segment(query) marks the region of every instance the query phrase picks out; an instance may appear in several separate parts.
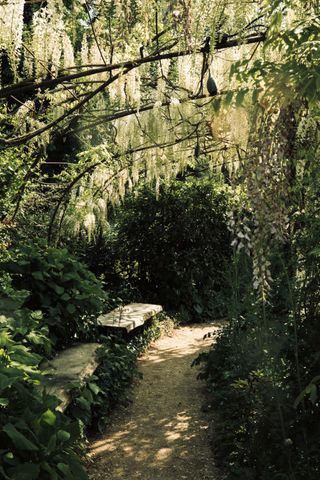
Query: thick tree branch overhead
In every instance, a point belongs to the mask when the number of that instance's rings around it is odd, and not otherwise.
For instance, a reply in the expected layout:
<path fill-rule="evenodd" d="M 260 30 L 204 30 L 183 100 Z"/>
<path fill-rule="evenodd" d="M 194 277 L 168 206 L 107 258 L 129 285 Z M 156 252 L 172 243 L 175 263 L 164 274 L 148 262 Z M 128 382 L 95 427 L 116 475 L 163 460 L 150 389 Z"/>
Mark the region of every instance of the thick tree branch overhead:
<path fill-rule="evenodd" d="M 182 51 L 173 51 L 146 56 L 145 57 L 92 68 L 87 68 L 83 71 L 64 75 L 59 75 L 55 78 L 45 80 L 36 82 L 31 79 L 5 87 L 0 90 L 0 98 L 9 100 L 17 96 L 26 95 L 31 96 L 40 91 L 44 91 L 53 87 L 67 83 L 69 88 L 71 82 L 101 73 L 118 71 L 117 73 L 100 85 L 94 90 L 87 93 L 83 99 L 66 111 L 56 119 L 40 128 L 18 137 L 0 138 L 0 148 L 4 148 L 21 145 L 28 141 L 58 125 L 69 116 L 78 111 L 93 98 L 100 93 L 107 89 L 109 85 L 117 80 L 120 76 L 124 76 L 130 71 L 144 64 L 148 64 L 165 60 L 177 58 L 203 52 L 203 48 L 198 48 L 195 52 L 191 49 Z M 258 44 L 264 41 L 266 37 L 266 32 L 246 36 L 240 40 L 236 39 L 219 41 L 214 46 L 214 50 L 222 50 L 242 45 Z"/>
<path fill-rule="evenodd" d="M 92 67 L 94 68 L 88 68 L 83 71 L 71 74 L 64 75 L 60 75 L 56 78 L 49 79 L 37 82 L 30 79 L 0 89 L 0 98 L 9 98 L 14 95 L 28 92 L 29 94 L 39 90 L 43 90 L 54 87 L 54 86 L 82 78 L 116 70 L 130 68 L 134 68 L 147 63 L 156 62 L 167 59 L 172 59 L 197 53 L 202 53 L 202 47 L 195 51 L 191 50 L 177 51 L 158 54 L 112 64 L 97 66 Z M 225 41 L 220 41 L 214 46 L 214 50 L 221 50 L 247 44 L 260 43 L 264 41 L 266 36 L 265 32 L 261 32 L 261 33 L 248 36 L 240 40 L 236 39 Z"/>

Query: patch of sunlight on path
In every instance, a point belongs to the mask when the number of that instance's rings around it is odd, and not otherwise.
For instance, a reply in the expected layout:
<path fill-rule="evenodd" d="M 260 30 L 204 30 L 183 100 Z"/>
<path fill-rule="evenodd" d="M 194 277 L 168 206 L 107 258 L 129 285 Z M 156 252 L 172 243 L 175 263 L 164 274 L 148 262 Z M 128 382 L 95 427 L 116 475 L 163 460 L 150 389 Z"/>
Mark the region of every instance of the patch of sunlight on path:
<path fill-rule="evenodd" d="M 215 466 L 209 442 L 208 417 L 201 409 L 205 396 L 204 384 L 196 379 L 197 369 L 189 367 L 200 352 L 211 346 L 212 339 L 202 340 L 205 334 L 219 329 L 216 325 L 199 324 L 182 327 L 175 330 L 172 337 L 163 337 L 155 342 L 144 356 L 139 361 L 139 370 L 144 376 L 133 388 L 133 403 L 128 407 L 119 409 L 113 413 L 111 425 L 106 435 L 102 436 L 91 445 L 90 452 L 93 462 L 88 469 L 91 480 L 220 480 L 221 475 Z"/>

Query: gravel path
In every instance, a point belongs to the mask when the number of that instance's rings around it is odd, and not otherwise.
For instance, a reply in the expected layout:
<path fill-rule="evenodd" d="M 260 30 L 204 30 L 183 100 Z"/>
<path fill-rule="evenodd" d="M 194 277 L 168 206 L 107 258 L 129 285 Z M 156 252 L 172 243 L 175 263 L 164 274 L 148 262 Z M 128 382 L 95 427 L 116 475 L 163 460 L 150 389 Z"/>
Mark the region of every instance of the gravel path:
<path fill-rule="evenodd" d="M 175 329 L 172 337 L 163 337 L 155 342 L 144 356 L 139 361 L 139 369 L 144 377 L 133 387 L 133 403 L 128 407 L 118 409 L 113 415 L 112 423 L 106 435 L 101 437 L 91 445 L 90 454 L 93 461 L 89 469 L 89 475 L 92 480 L 218 480 L 222 477 L 215 467 L 209 443 L 208 420 L 207 414 L 200 409 L 205 399 L 204 385 L 196 378 L 198 369 L 190 367 L 192 360 L 202 351 L 210 346 L 212 339 L 202 340 L 205 333 L 217 330 L 217 327 L 209 324 L 198 324 Z"/>

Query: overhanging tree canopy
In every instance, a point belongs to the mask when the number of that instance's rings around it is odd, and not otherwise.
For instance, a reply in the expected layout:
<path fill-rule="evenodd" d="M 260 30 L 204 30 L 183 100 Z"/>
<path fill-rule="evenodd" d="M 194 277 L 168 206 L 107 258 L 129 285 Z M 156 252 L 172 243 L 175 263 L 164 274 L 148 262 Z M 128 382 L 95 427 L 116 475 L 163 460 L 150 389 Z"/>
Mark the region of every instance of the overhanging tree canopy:
<path fill-rule="evenodd" d="M 57 219 L 78 232 L 81 222 L 89 232 L 98 217 L 104 217 L 107 204 L 121 199 L 126 189 L 143 177 L 158 182 L 160 177 L 169 178 L 190 163 L 198 162 L 202 154 L 216 164 L 241 163 L 248 154 L 247 144 L 251 126 L 257 123 L 256 106 L 262 107 L 262 112 L 275 117 L 294 91 L 304 81 L 306 95 L 312 91 L 316 77 L 308 64 L 306 50 L 295 55 L 295 43 L 310 47 L 310 39 L 317 27 L 313 20 L 316 9 L 315 5 L 276 0 L 263 2 L 212 2 L 208 5 L 199 0 L 179 0 L 170 2 L 134 0 L 81 2 L 54 0 L 40 2 L 12 1 L 1 2 L 0 42 L 2 49 L 2 88 L 0 92 L 2 115 L 0 145 L 6 165 L 13 155 L 7 153 L 9 146 L 18 158 L 29 148 L 29 161 L 20 162 L 20 180 L 15 182 L 15 205 L 22 197 L 27 183 L 41 163 L 60 165 L 65 169 L 63 179 L 54 182 L 49 178 L 50 188 L 61 189 L 51 226 Z M 209 66 L 217 82 L 219 92 L 216 98 L 207 97 L 206 84 Z M 303 67 L 308 68 L 298 83 L 297 78 Z M 253 104 L 245 100 L 248 91 L 252 93 Z M 68 203 L 69 207 L 66 211 L 59 207 Z M 39 183 L 47 183 L 42 174 Z M 286 59 L 286 47 L 291 53 Z M 259 48 L 262 42 L 267 48 Z"/>

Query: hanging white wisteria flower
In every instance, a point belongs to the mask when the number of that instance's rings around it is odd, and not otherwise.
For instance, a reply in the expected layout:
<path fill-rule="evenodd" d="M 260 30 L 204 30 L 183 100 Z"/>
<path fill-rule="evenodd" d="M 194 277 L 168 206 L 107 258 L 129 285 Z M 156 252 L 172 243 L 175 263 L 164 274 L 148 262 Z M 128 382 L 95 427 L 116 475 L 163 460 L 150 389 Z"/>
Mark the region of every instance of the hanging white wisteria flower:
<path fill-rule="evenodd" d="M 63 40 L 65 25 L 63 19 L 63 15 L 60 3 L 52 0 L 46 5 L 33 15 L 33 32 L 31 44 L 35 66 L 35 70 L 38 77 L 47 76 L 49 72 L 53 76 L 57 75 L 60 65 L 60 61 L 63 51 Z"/>
<path fill-rule="evenodd" d="M 0 7 L 0 51 L 2 50 L 6 52 L 15 73 L 16 70 L 16 65 L 20 57 L 24 24 L 23 23 L 23 15 L 25 0 L 10 0 L 10 2 L 1 2 Z"/>
<path fill-rule="evenodd" d="M 24 0 L 10 0 L 10 2 L 1 2 L 0 9 L 0 48 L 6 50 L 10 52 L 19 50 L 21 48 L 23 29 L 23 20 Z"/>
<path fill-rule="evenodd" d="M 63 55 L 63 65 L 65 69 L 67 69 L 74 66 L 75 64 L 74 54 L 74 50 L 70 39 L 66 32 L 64 32 L 62 37 Z"/>

